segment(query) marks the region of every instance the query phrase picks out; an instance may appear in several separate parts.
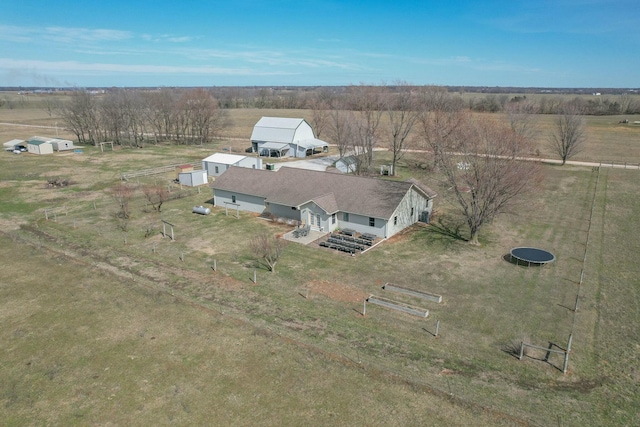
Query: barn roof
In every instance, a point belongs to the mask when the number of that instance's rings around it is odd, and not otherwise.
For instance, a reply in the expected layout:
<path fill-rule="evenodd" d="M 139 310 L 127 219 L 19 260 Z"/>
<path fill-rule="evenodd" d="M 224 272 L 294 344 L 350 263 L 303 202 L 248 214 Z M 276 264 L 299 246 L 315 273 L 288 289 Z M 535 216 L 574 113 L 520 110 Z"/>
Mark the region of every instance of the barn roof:
<path fill-rule="evenodd" d="M 294 136 L 296 131 L 301 124 L 306 123 L 308 124 L 303 118 L 262 117 L 255 125 L 251 137 L 251 141 L 264 141 L 285 143 L 289 143 L 293 142 Z"/>
<path fill-rule="evenodd" d="M 339 211 L 379 218 L 389 219 L 407 192 L 416 185 L 405 181 L 395 181 L 315 171 L 295 168 L 283 167 L 276 171 L 232 167 L 215 181 L 211 186 L 215 190 L 222 190 L 266 198 L 267 202 L 296 207 L 312 201 L 330 213 Z M 425 193 L 418 188 L 419 193 Z"/>

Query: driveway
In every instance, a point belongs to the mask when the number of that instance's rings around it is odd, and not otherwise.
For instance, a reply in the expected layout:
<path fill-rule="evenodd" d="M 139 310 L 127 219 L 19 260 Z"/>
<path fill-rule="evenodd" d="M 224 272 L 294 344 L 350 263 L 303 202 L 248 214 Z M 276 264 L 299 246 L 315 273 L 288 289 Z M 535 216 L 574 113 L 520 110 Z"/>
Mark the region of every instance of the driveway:
<path fill-rule="evenodd" d="M 276 163 L 274 164 L 277 171 L 282 166 L 311 170 L 322 171 L 326 171 L 328 167 L 332 166 L 340 157 L 336 155 L 331 155 L 333 156 L 328 156 L 312 158 L 301 160 L 292 161 Z"/>

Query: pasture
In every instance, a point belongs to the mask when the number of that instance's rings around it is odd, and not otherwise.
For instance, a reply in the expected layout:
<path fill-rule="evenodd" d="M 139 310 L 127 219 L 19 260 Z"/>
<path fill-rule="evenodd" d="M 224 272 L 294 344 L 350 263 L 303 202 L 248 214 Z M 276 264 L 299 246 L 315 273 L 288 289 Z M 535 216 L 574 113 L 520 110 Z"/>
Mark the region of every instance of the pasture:
<path fill-rule="evenodd" d="M 317 424 L 356 425 L 636 425 L 640 422 L 639 267 L 637 261 L 640 202 L 637 198 L 639 171 L 547 166 L 544 186 L 515 213 L 502 216 L 481 232 L 481 247 L 471 247 L 456 237 L 456 220 L 440 188 L 436 208 L 440 213 L 429 226 L 416 226 L 363 255 L 351 258 L 315 247 L 289 243 L 274 275 L 258 267 L 247 245 L 252 236 L 266 228 L 277 235 L 290 229 L 246 214 L 236 218 L 215 207 L 208 217 L 190 213 L 193 206 L 209 203 L 210 189 L 183 191 L 182 197 L 166 203 L 159 214 L 146 205 L 140 193 L 132 203 L 132 218 L 125 223 L 115 217 L 116 207 L 109 192 L 124 171 L 181 162 L 196 162 L 217 149 L 245 145 L 232 139 L 205 146 L 163 146 L 105 152 L 86 146 L 81 154 L 66 153 L 43 157 L 0 153 L 0 219 L 4 272 L 1 281 L 0 316 L 4 327 L 0 336 L 1 417 L 11 424 L 176 424 L 292 425 Z M 584 160 L 606 160 L 599 155 L 619 156 L 611 144 L 620 145 L 620 159 L 640 159 L 634 135 L 607 118 L 589 119 L 590 141 L 582 155 Z M 429 318 L 422 319 L 371 305 L 362 317 L 363 301 L 369 294 L 388 296 L 381 288 L 387 282 L 444 296 L 441 305 L 396 295 L 392 298 L 429 309 Z M 557 262 L 543 267 L 515 266 L 505 259 L 511 246 L 539 246 L 554 251 Z M 522 340 L 541 346 L 565 346 L 570 333 L 574 337 L 567 375 L 561 374 L 562 357 L 532 350 L 520 362 L 513 353 Z M 235 110 L 232 136 L 241 137 L 259 117 L 277 112 Z M 401 165 L 402 176 L 415 176 L 437 189 L 437 177 L 412 166 L 420 161 L 409 157 Z M 72 180 L 67 188 L 50 188 L 45 185 L 50 176 Z M 163 219 L 175 225 L 175 242 L 161 235 Z M 140 183 L 169 183 L 171 175 L 144 178 Z M 441 322 L 438 338 L 433 336 L 437 319 Z M 45 209 L 56 216 L 45 220 Z"/>

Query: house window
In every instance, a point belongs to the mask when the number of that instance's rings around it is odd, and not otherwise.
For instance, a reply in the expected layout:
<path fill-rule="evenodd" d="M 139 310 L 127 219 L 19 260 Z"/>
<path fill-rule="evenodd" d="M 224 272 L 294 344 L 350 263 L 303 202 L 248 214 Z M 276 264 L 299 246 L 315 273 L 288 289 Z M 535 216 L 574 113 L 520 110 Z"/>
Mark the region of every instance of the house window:
<path fill-rule="evenodd" d="M 219 167 L 217 166 L 215 166 L 215 174 L 218 174 L 219 172 Z"/>
<path fill-rule="evenodd" d="M 335 224 L 336 222 L 336 214 L 334 214 L 336 213 L 332 214 L 332 224 Z"/>
<path fill-rule="evenodd" d="M 394 216 L 394 225 L 397 225 L 397 216 Z"/>
<path fill-rule="evenodd" d="M 234 195 L 231 196 L 232 202 L 232 203 L 236 203 L 236 196 Z"/>
<path fill-rule="evenodd" d="M 375 218 L 371 217 L 369 217 L 369 226 L 371 227 L 375 227 Z"/>
<path fill-rule="evenodd" d="M 349 213 L 345 212 L 343 214 L 343 221 L 348 222 L 349 222 Z"/>

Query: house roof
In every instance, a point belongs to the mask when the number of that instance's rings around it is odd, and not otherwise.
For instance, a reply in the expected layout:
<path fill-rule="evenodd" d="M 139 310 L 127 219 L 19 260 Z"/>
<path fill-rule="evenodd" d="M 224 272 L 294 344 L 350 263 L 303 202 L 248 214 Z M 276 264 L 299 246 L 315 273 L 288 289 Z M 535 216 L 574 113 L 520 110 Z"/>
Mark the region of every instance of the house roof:
<path fill-rule="evenodd" d="M 301 124 L 307 122 L 301 118 L 262 117 L 256 124 L 253 129 L 251 137 L 251 141 L 264 141 L 285 143 L 289 143 L 293 142 L 296 131 Z"/>
<path fill-rule="evenodd" d="M 211 186 L 215 190 L 222 190 L 266 198 L 267 202 L 296 207 L 312 201 L 330 213 L 340 210 L 344 212 L 379 218 L 390 218 L 405 195 L 415 184 L 404 181 L 395 181 L 293 168 L 281 168 L 277 171 L 232 167 L 215 181 Z M 428 196 L 425 192 L 418 188 L 419 192 Z"/>
<path fill-rule="evenodd" d="M 233 165 L 247 157 L 247 156 L 222 153 L 216 153 L 204 159 L 202 161 L 224 164 Z"/>
<path fill-rule="evenodd" d="M 434 198 L 437 196 L 437 192 L 436 192 L 422 183 L 422 182 L 414 178 L 410 178 L 406 181 L 413 184 L 417 187 L 430 198 Z"/>

